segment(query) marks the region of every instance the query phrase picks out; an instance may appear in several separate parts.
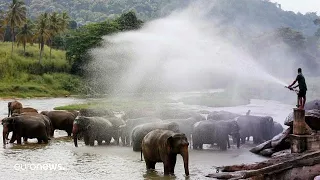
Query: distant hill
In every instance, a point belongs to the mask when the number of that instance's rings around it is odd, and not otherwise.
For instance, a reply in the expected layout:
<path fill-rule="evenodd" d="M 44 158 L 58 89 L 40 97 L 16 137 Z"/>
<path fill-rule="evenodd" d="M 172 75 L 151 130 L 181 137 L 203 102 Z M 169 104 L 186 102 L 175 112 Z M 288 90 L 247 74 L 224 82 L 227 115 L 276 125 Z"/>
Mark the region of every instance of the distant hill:
<path fill-rule="evenodd" d="M 85 24 L 89 22 L 97 22 L 105 20 L 107 18 L 132 10 L 136 11 L 139 18 L 144 20 L 148 20 L 167 15 L 175 9 L 186 7 L 189 3 L 198 0 L 93 0 L 24 0 L 28 7 L 29 16 L 33 18 L 42 12 L 61 11 L 67 11 L 74 20 L 81 24 Z M 255 28 L 255 24 L 259 24 L 259 28 L 266 31 L 274 28 L 285 27 L 290 27 L 307 35 L 312 35 L 316 32 L 317 28 L 312 21 L 318 17 L 315 13 L 299 14 L 289 11 L 285 11 L 281 9 L 281 5 L 263 0 L 217 0 L 216 6 L 212 9 L 211 16 L 218 17 L 224 19 L 226 23 L 234 26 L 238 26 L 243 28 L 243 24 L 251 24 L 246 27 Z M 11 2 L 11 0 L 2 0 L 2 4 L 0 1 L 0 9 L 4 10 L 6 7 L 5 3 Z"/>

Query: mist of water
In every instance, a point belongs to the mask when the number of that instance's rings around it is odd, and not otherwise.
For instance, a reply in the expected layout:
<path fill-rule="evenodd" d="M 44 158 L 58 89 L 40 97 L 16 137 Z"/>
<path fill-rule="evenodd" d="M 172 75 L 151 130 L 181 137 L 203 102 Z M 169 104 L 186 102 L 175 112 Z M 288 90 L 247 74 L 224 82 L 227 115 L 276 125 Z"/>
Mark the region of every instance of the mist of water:
<path fill-rule="evenodd" d="M 284 86 L 287 84 L 280 79 L 272 75 L 238 44 L 236 44 L 221 35 L 221 30 L 219 24 L 219 20 L 214 20 L 207 18 L 207 14 L 214 3 L 202 3 L 192 4 L 184 11 L 177 11 L 166 17 L 148 22 L 140 29 L 136 31 L 125 32 L 109 36 L 104 37 L 104 45 L 100 48 L 93 49 L 92 54 L 95 60 L 90 66 L 95 68 L 102 67 L 107 64 L 108 68 L 104 68 L 102 73 L 98 76 L 102 79 L 105 71 L 106 81 L 110 80 L 111 72 L 120 72 L 116 79 L 112 84 L 114 91 L 123 90 L 136 91 L 146 84 L 155 88 L 178 87 L 182 88 L 186 87 L 203 88 L 207 84 L 213 84 L 216 82 L 227 81 L 231 78 L 241 79 L 244 82 L 249 83 L 254 80 L 272 83 L 276 86 Z"/>

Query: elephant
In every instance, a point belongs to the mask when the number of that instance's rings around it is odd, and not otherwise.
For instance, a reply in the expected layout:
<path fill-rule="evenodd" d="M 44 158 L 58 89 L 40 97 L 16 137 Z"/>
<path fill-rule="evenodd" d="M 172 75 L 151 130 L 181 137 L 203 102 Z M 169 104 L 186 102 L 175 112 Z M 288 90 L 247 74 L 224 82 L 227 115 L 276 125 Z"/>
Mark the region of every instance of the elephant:
<path fill-rule="evenodd" d="M 121 118 L 113 117 L 103 117 L 110 121 L 113 127 L 113 137 L 116 142 L 117 145 L 119 145 L 120 131 L 120 127 L 124 125 L 125 125 L 124 119 L 123 121 Z"/>
<path fill-rule="evenodd" d="M 176 133 L 172 131 L 168 130 L 157 129 L 150 132 L 144 137 L 142 141 L 141 156 L 141 161 L 143 155 L 146 165 L 146 169 L 155 169 L 155 164 L 158 162 L 163 162 L 164 166 L 164 175 L 174 174 L 174 169 L 175 167 L 177 154 L 181 154 L 184 163 L 185 175 L 189 177 L 189 157 L 188 148 L 189 144 L 185 135 L 180 133 Z"/>
<path fill-rule="evenodd" d="M 200 121 L 200 120 L 193 117 L 191 117 L 187 119 L 171 119 L 163 120 L 163 122 L 174 122 L 178 124 L 179 126 L 179 128 L 180 132 L 185 134 L 189 142 L 191 141 L 191 135 L 193 131 L 193 126 L 195 123 Z"/>
<path fill-rule="evenodd" d="M 8 117 L 3 119 L 2 121 L 3 129 L 3 142 L 4 146 L 6 144 L 6 140 L 5 138 L 7 134 L 11 131 L 13 131 L 13 138 L 11 139 L 16 139 L 18 144 L 21 144 L 21 137 L 28 138 L 37 138 L 39 144 L 43 141 L 44 143 L 48 143 L 49 137 L 48 132 L 48 128 L 45 123 L 44 120 L 39 120 L 40 116 L 38 116 L 38 117 L 25 115 L 25 116 Z"/>
<path fill-rule="evenodd" d="M 11 101 L 13 102 L 8 102 L 8 117 L 10 117 L 13 113 L 13 111 L 15 111 L 20 114 L 20 111 L 23 107 L 21 103 L 17 101 Z"/>
<path fill-rule="evenodd" d="M 242 116 L 239 114 L 237 114 L 226 111 L 213 111 L 212 113 L 211 111 L 207 117 L 207 120 L 228 120 L 235 119 L 237 117 Z"/>
<path fill-rule="evenodd" d="M 74 120 L 73 124 L 73 128 L 72 130 L 74 142 L 75 147 L 78 147 L 78 133 L 82 133 L 84 137 L 85 146 L 86 145 L 94 146 L 95 139 L 96 140 L 98 141 L 98 145 L 102 145 L 102 141 L 104 140 L 106 144 L 110 144 L 111 138 L 112 138 L 113 128 L 111 122 L 106 119 L 102 117 L 91 117 L 79 116 Z"/>
<path fill-rule="evenodd" d="M 179 132 L 179 126 L 177 123 L 173 122 L 153 122 L 151 123 L 147 123 L 136 126 L 132 131 L 131 137 L 132 141 L 133 151 L 140 151 L 141 149 L 141 143 L 145 135 L 149 133 L 151 131 L 157 129 L 161 129 L 170 130 L 174 132 Z"/>
<path fill-rule="evenodd" d="M 223 123 L 215 121 L 201 121 L 196 123 L 195 122 L 192 137 L 193 145 L 193 149 L 201 149 L 203 148 L 203 144 L 212 144 L 216 143 L 222 151 L 223 150 L 227 150 L 227 145 L 229 138 L 227 129 L 228 129 L 226 125 Z"/>
<path fill-rule="evenodd" d="M 133 129 L 137 126 L 141 124 L 153 122 L 161 122 L 162 120 L 158 118 L 152 117 L 141 117 L 143 118 L 131 119 L 126 120 L 125 125 L 122 125 L 119 127 L 120 129 L 121 140 L 123 145 L 129 145 L 131 140 L 130 141 L 130 136 Z"/>
<path fill-rule="evenodd" d="M 246 116 L 241 116 L 236 119 L 238 120 L 236 120 L 238 124 L 240 129 L 240 133 L 241 143 L 244 144 L 246 140 L 246 137 L 253 137 L 253 140 L 254 144 L 259 144 L 271 139 L 273 136 L 273 128 L 274 124 L 273 122 L 273 118 L 269 116 L 258 116 L 244 115 Z"/>
<path fill-rule="evenodd" d="M 32 112 L 25 112 L 27 113 L 18 114 L 14 113 L 13 112 L 12 117 L 22 116 L 22 119 L 26 118 L 26 119 L 30 118 L 38 120 L 44 122 L 46 126 L 46 130 L 49 137 L 48 139 L 50 140 L 51 135 L 53 127 L 52 128 L 52 124 L 50 120 L 47 116 L 40 114 Z M 15 134 L 13 134 L 11 139 L 10 142 L 11 143 L 15 143 L 13 142 L 17 139 L 15 139 Z M 24 138 L 25 143 L 27 140 L 27 138 Z M 7 137 L 9 134 L 8 132 Z M 10 130 L 9 132 L 11 132 Z M 8 137 L 7 138 L 8 140 Z"/>
<path fill-rule="evenodd" d="M 229 135 L 233 138 L 233 143 L 236 143 L 238 149 L 240 146 L 240 129 L 238 124 L 236 120 L 210 120 L 208 121 L 213 121 L 218 125 L 223 127 L 223 131 L 224 129 L 227 133 Z M 230 142 L 228 137 L 227 142 L 228 148 L 230 148 Z"/>
<path fill-rule="evenodd" d="M 199 121 L 204 120 L 206 120 L 206 118 L 200 114 L 196 112 L 191 111 L 187 111 L 179 109 L 163 109 L 158 112 L 156 112 L 156 116 L 163 120 L 170 119 L 186 119 L 192 117 Z"/>
<path fill-rule="evenodd" d="M 80 109 L 79 113 L 81 116 L 92 117 L 115 117 L 114 113 L 111 111 L 107 109 L 101 108 L 88 108 L 84 109 Z"/>
<path fill-rule="evenodd" d="M 131 119 L 135 119 L 145 117 L 154 117 L 155 114 L 154 111 L 142 110 L 130 110 L 126 112 L 125 113 L 122 117 L 124 120 Z"/>
<path fill-rule="evenodd" d="M 30 107 L 24 107 L 26 108 L 22 108 L 18 110 L 18 109 L 13 110 L 12 114 L 13 113 L 21 114 L 24 113 L 37 113 L 39 112 L 35 109 Z"/>
<path fill-rule="evenodd" d="M 73 126 L 73 122 L 76 117 L 73 113 L 66 111 L 42 111 L 40 114 L 46 115 L 50 120 L 52 124 L 53 128 L 51 136 L 53 136 L 54 132 L 55 129 L 64 130 L 68 133 L 68 136 L 71 136 Z"/>
<path fill-rule="evenodd" d="M 273 137 L 283 132 L 283 130 L 284 130 L 282 125 L 281 124 L 277 122 L 272 122 L 274 123 L 273 130 Z"/>

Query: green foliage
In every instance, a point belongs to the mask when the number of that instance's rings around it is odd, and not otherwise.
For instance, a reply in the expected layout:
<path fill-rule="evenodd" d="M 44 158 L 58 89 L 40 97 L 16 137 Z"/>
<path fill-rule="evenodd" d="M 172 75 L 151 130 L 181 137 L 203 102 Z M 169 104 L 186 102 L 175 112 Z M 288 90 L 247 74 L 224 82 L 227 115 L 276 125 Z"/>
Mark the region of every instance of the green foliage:
<path fill-rule="evenodd" d="M 92 48 L 98 47 L 101 45 L 103 36 L 112 34 L 120 31 L 131 30 L 139 28 L 142 24 L 141 20 L 137 19 L 134 12 L 128 12 L 115 19 L 97 23 L 91 23 L 87 25 L 81 27 L 76 30 L 70 34 L 67 38 L 66 45 L 67 54 L 67 59 L 72 65 L 71 73 L 79 75 L 85 75 L 85 71 L 83 68 L 91 59 L 90 54 L 89 56 L 88 51 Z"/>

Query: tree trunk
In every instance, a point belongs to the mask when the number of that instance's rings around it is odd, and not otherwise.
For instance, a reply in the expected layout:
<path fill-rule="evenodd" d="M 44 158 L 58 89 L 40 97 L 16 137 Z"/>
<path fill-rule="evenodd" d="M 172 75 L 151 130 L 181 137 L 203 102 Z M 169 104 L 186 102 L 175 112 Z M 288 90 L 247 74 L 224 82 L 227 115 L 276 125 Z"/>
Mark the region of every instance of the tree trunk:
<path fill-rule="evenodd" d="M 52 42 L 50 38 L 49 42 L 50 48 L 50 59 L 49 57 L 51 63 L 52 48 Z"/>
<path fill-rule="evenodd" d="M 40 45 L 40 53 L 39 64 L 41 64 L 43 52 L 44 45 L 43 38 L 41 38 Z"/>
<path fill-rule="evenodd" d="M 15 38 L 14 37 L 14 29 L 15 28 L 11 27 L 12 29 L 11 33 L 12 39 L 12 45 L 11 58 L 13 54 L 14 42 Z"/>
<path fill-rule="evenodd" d="M 24 51 L 24 56 L 26 56 L 26 43 L 24 41 L 23 45 Z"/>

